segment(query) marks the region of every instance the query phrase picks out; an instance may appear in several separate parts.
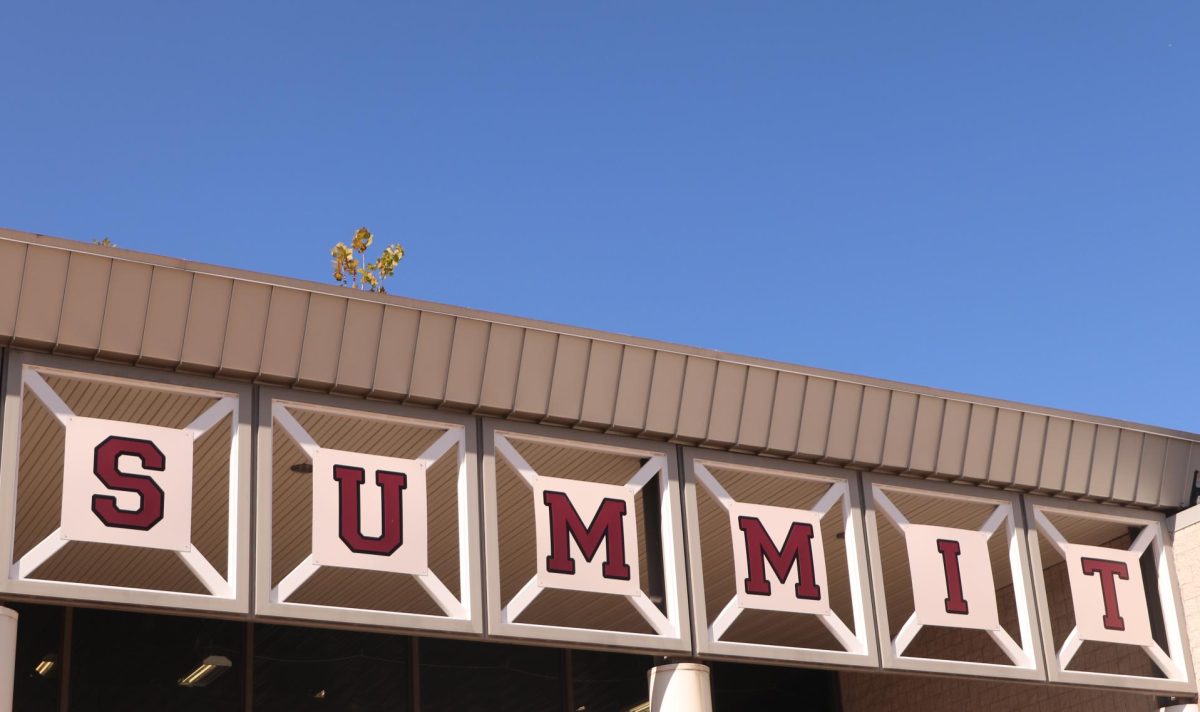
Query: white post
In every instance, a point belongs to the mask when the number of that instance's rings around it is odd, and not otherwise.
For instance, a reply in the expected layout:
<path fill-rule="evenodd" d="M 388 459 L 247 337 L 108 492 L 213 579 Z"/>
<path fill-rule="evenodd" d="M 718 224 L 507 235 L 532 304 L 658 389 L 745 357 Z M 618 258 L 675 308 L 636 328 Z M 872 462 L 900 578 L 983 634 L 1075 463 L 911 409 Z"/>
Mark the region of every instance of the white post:
<path fill-rule="evenodd" d="M 16 611 L 0 606 L 0 712 L 12 712 L 14 674 L 15 670 L 18 615 Z"/>
<path fill-rule="evenodd" d="M 649 671 L 650 703 L 650 712 L 712 712 L 710 670 L 706 665 L 695 663 L 678 663 L 654 667 Z"/>

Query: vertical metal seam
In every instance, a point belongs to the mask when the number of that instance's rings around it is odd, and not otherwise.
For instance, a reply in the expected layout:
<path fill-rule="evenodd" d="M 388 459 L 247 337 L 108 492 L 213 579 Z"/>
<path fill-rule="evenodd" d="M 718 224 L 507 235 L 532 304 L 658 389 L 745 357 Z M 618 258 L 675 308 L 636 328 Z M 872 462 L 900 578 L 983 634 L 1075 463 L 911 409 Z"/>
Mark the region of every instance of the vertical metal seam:
<path fill-rule="evenodd" d="M 804 405 L 808 398 L 811 379 L 806 375 L 802 376 L 804 386 L 797 406 L 798 410 L 797 430 L 789 457 L 795 457 L 799 455 L 800 449 L 800 439 L 804 426 Z"/>
<path fill-rule="evenodd" d="M 305 309 L 304 324 L 297 362 L 296 372 L 291 384 L 293 386 L 299 383 L 304 372 L 304 360 L 305 352 L 304 343 L 309 332 L 309 319 L 311 315 L 311 306 L 315 292 L 307 292 L 305 295 Z"/>
<path fill-rule="evenodd" d="M 755 453 L 761 453 L 769 448 L 769 439 L 774 416 L 774 408 L 777 396 L 778 387 L 780 374 L 779 370 L 771 369 L 771 383 L 769 401 L 767 406 L 766 417 L 762 437 L 762 445 L 755 448 Z M 738 438 L 741 439 L 740 428 Z"/>
<path fill-rule="evenodd" d="M 1042 474 L 1048 441 L 1050 417 L 1045 417 L 1042 429 L 1042 444 L 1038 458 L 1038 463 L 1034 473 L 1034 481 L 1031 489 L 1040 489 L 1042 482 Z"/>
<path fill-rule="evenodd" d="M 263 324 L 263 332 L 260 347 L 259 357 L 255 375 L 253 380 L 257 381 L 262 375 L 265 352 L 267 341 L 267 335 L 269 331 L 270 316 L 275 294 L 277 287 L 271 286 L 268 293 L 268 301 L 267 308 Z M 189 308 L 190 306 L 190 292 L 189 294 Z"/>
<path fill-rule="evenodd" d="M 478 369 L 478 387 L 475 393 L 474 400 L 474 405 L 469 409 L 473 411 L 477 410 L 482 402 L 482 396 L 486 371 L 486 367 L 490 346 L 490 341 L 494 323 L 485 321 L 486 331 L 482 352 L 482 357 Z M 377 357 L 376 368 L 376 372 L 378 369 L 378 359 Z"/>

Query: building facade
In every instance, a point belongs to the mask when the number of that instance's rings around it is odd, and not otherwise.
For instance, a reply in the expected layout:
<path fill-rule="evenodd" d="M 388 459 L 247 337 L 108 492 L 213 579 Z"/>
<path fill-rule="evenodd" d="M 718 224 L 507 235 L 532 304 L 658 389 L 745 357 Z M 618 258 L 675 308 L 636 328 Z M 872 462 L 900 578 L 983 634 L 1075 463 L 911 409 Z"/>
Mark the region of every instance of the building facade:
<path fill-rule="evenodd" d="M 0 619 L 0 678 L 12 674 L 14 709 L 92 711 L 168 707 L 181 710 L 743 710 L 1151 710 L 1191 705 L 1197 690 L 1188 625 L 1200 625 L 1200 515 L 1192 508 L 1200 448 L 1195 434 L 262 275 L 0 229 L 0 331 L 4 390 L 0 455 L 0 599 L 17 616 Z"/>

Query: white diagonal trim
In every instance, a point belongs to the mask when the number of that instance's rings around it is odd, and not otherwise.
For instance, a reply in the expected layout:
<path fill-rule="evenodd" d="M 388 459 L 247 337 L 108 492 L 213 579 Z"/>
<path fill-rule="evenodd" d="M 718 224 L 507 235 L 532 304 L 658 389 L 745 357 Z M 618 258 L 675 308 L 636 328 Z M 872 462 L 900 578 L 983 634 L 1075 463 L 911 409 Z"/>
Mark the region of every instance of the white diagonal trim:
<path fill-rule="evenodd" d="M 10 571 L 10 577 L 19 580 L 25 578 L 70 542 L 64 536 L 60 527 L 54 531 L 30 550 L 16 562 L 12 564 Z"/>
<path fill-rule="evenodd" d="M 1015 598 L 1019 632 L 1021 637 L 1021 646 L 1026 660 L 1030 666 L 1036 667 L 1034 648 L 1034 638 L 1032 630 L 1032 613 L 1030 599 L 1022 594 L 1026 589 L 1025 573 L 1020 550 L 1020 537 L 1024 532 L 1018 532 L 1015 526 L 1015 516 L 1009 516 L 1005 523 L 1012 584 Z"/>
<path fill-rule="evenodd" d="M 471 506 L 471 499 L 469 495 L 468 461 L 466 455 L 466 435 L 458 441 L 457 501 L 458 519 L 459 584 L 460 596 L 463 607 L 468 611 L 472 610 L 471 565 L 471 534 L 469 525 Z"/>
<path fill-rule="evenodd" d="M 1041 510 L 1035 507 L 1034 512 L 1035 526 L 1044 533 L 1052 545 L 1061 555 L 1065 557 L 1063 546 L 1068 544 L 1067 540 L 1056 527 L 1055 527 Z"/>
<path fill-rule="evenodd" d="M 1141 646 L 1141 647 L 1168 679 L 1175 680 L 1181 679 L 1180 670 L 1176 665 L 1175 661 L 1162 650 L 1157 644 Z"/>
<path fill-rule="evenodd" d="M 213 427 L 228 414 L 233 413 L 237 403 L 236 397 L 229 396 L 220 399 L 212 406 L 199 415 L 190 423 L 183 428 L 195 439 L 199 439 L 203 434 Z"/>
<path fill-rule="evenodd" d="M 877 485 L 873 485 L 874 505 L 882 511 L 887 518 L 903 532 L 910 522 L 890 500 L 884 492 L 882 488 Z"/>
<path fill-rule="evenodd" d="M 1151 525 L 1156 531 L 1154 538 L 1154 552 L 1158 582 L 1159 598 L 1164 620 L 1169 622 L 1165 625 L 1168 645 L 1173 662 L 1181 680 L 1188 681 L 1189 674 L 1181 632 L 1183 625 L 1168 623 L 1173 621 L 1178 622 L 1180 618 L 1176 606 L 1166 549 L 1162 544 L 1161 525 Z"/>
<path fill-rule="evenodd" d="M 739 616 L 742 611 L 735 595 L 725 606 L 709 626 L 709 631 L 711 640 L 718 641 L 722 638 Z"/>
<path fill-rule="evenodd" d="M 1031 657 L 1027 655 L 1026 651 L 1003 629 L 987 631 L 992 640 L 999 646 L 1014 665 L 1023 668 L 1032 668 L 1034 665 Z"/>
<path fill-rule="evenodd" d="M 310 459 L 314 458 L 319 447 L 312 437 L 300 424 L 282 404 L 275 403 L 272 408 L 272 415 L 305 453 Z"/>
<path fill-rule="evenodd" d="M 659 455 L 651 457 L 625 485 L 628 491 L 635 494 L 639 491 L 654 477 L 666 467 L 666 457 Z"/>
<path fill-rule="evenodd" d="M 1071 630 L 1058 652 L 1059 668 L 1065 671 L 1073 657 L 1077 653 L 1081 646 L 1083 641 L 1079 634 L 1078 627 Z"/>
<path fill-rule="evenodd" d="M 863 579 L 860 575 L 859 560 L 860 543 L 858 541 L 859 531 L 852 516 L 850 498 L 846 497 L 842 500 L 844 531 L 844 542 L 852 603 L 854 626 L 865 649 L 866 642 L 865 601 L 864 586 L 856 585 Z"/>
<path fill-rule="evenodd" d="M 649 598 L 644 591 L 640 590 L 635 594 L 626 597 L 642 616 L 654 629 L 658 635 L 666 637 L 677 637 L 677 632 L 673 624 Z"/>
<path fill-rule="evenodd" d="M 494 438 L 496 451 L 514 468 L 528 486 L 532 488 L 537 480 L 538 476 L 534 470 L 508 441 L 505 437 L 497 433 Z"/>
<path fill-rule="evenodd" d="M 1006 503 L 1000 503 L 986 521 L 979 527 L 978 531 L 990 535 L 994 534 L 1009 515 L 1011 511 L 1011 507 Z"/>
<path fill-rule="evenodd" d="M 66 419 L 75 415 L 66 403 L 49 385 L 40 374 L 33 370 L 27 368 L 23 370 L 22 381 L 30 390 L 51 412 L 65 426 Z"/>
<path fill-rule="evenodd" d="M 236 592 L 238 583 L 238 557 L 239 547 L 235 545 L 239 540 L 239 524 L 241 508 L 240 486 L 241 482 L 240 457 L 239 458 L 240 442 L 238 437 L 239 427 L 238 418 L 231 418 L 230 442 L 228 480 L 229 498 L 227 524 L 227 561 L 228 583 L 232 591 Z"/>
<path fill-rule="evenodd" d="M 416 459 L 424 464 L 427 469 L 435 463 L 452 447 L 465 439 L 464 435 L 465 431 L 461 428 L 455 427 L 448 430 L 432 444 L 420 455 Z"/>
<path fill-rule="evenodd" d="M 1129 547 L 1129 551 L 1140 555 L 1144 553 L 1147 548 L 1155 538 L 1157 533 L 1155 524 L 1146 525 Z"/>
<path fill-rule="evenodd" d="M 280 581 L 278 585 L 270 592 L 271 601 L 278 603 L 287 601 L 320 567 L 310 555 Z"/>
<path fill-rule="evenodd" d="M 901 656 L 906 649 L 910 645 L 922 626 L 914 612 L 905 623 L 892 641 L 893 646 L 896 656 Z"/>
<path fill-rule="evenodd" d="M 698 482 L 707 489 L 721 507 L 727 511 L 736 502 L 733 498 L 720 484 L 717 480 L 705 466 L 698 462 L 693 463 L 694 474 Z"/>
<path fill-rule="evenodd" d="M 516 619 L 543 590 L 534 576 L 519 590 L 501 611 L 501 620 L 507 623 L 513 623 Z"/>
<path fill-rule="evenodd" d="M 435 574 L 431 571 L 427 573 L 415 576 L 418 582 L 449 618 L 464 620 L 470 617 L 462 604 Z"/>
<path fill-rule="evenodd" d="M 822 516 L 828 512 L 839 499 L 845 495 L 848 490 L 845 482 L 840 481 L 833 484 L 812 508 L 812 511 Z"/>
<path fill-rule="evenodd" d="M 866 650 L 865 643 L 852 632 L 836 613 L 830 612 L 819 615 L 818 619 L 839 642 L 847 652 L 854 654 L 864 654 Z"/>
<path fill-rule="evenodd" d="M 193 545 L 185 551 L 176 552 L 191 571 L 212 595 L 223 598 L 233 598 L 230 585 L 225 579 Z"/>

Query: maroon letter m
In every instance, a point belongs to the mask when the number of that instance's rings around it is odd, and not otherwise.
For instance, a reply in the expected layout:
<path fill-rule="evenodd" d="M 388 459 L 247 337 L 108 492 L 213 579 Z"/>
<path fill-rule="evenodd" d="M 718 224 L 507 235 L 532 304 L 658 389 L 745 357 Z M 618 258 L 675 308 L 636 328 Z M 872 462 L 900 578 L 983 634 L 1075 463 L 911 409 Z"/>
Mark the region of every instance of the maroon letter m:
<path fill-rule="evenodd" d="M 382 523 L 380 536 L 375 537 L 365 536 L 361 530 L 361 487 L 365 481 L 365 472 L 363 468 L 335 464 L 332 475 L 339 484 L 339 536 L 349 549 L 356 553 L 389 556 L 399 549 L 403 540 L 402 513 L 402 492 L 407 486 L 406 474 L 381 470 L 376 472 L 375 479 L 382 492 Z"/>
<path fill-rule="evenodd" d="M 604 499 L 590 525 L 585 525 L 570 499 L 564 492 L 544 491 L 543 500 L 549 511 L 550 525 L 549 529 L 551 553 L 547 558 L 546 565 L 548 572 L 575 575 L 576 566 L 570 551 L 570 538 L 574 539 L 586 561 L 591 562 L 599 549 L 602 541 L 606 542 L 606 556 L 601 573 L 606 579 L 631 580 L 631 571 L 625 560 L 623 519 L 627 513 L 625 500 L 611 498 Z"/>
<path fill-rule="evenodd" d="M 760 520 L 749 516 L 738 516 L 738 525 L 744 535 L 747 559 L 747 577 L 744 582 L 747 595 L 771 595 L 771 583 L 767 580 L 765 564 L 769 564 L 776 577 L 782 582 L 787 578 L 793 566 L 798 566 L 798 581 L 795 587 L 795 596 L 800 599 L 818 600 L 822 597 L 820 587 L 816 584 L 812 545 L 814 531 L 811 524 L 796 522 L 791 525 L 782 548 L 777 549 Z"/>

